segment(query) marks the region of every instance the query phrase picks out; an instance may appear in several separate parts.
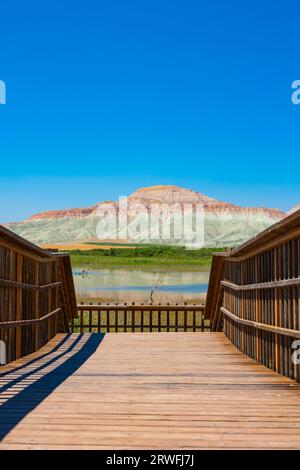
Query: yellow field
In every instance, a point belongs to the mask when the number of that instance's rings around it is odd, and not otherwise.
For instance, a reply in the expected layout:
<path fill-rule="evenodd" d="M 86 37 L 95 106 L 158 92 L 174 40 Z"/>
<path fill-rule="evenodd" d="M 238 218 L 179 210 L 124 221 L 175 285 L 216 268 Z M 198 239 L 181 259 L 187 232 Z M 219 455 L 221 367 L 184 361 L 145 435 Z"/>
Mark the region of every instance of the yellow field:
<path fill-rule="evenodd" d="M 118 246 L 110 245 L 98 245 L 81 243 L 75 244 L 77 243 L 73 244 L 44 244 L 43 243 L 42 248 L 49 249 L 57 249 L 63 251 L 79 250 L 83 251 L 99 249 L 122 248 L 134 248 L 133 246 L 127 245 L 129 246 L 123 245 Z"/>

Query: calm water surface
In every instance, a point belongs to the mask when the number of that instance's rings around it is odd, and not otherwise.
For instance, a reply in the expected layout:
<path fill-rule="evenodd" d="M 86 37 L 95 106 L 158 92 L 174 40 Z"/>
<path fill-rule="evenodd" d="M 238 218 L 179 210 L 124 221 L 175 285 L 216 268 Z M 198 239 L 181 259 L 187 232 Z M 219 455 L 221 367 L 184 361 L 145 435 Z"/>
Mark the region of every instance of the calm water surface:
<path fill-rule="evenodd" d="M 202 293 L 206 293 L 208 284 L 209 274 L 209 268 L 202 268 L 198 270 L 192 270 L 189 268 L 180 267 L 180 269 L 160 268 L 132 268 L 124 267 L 120 268 L 116 267 L 108 268 L 91 269 L 85 274 L 84 269 L 80 267 L 73 270 L 74 279 L 76 291 L 79 297 L 90 298 L 100 298 L 108 301 L 131 302 L 135 301 L 140 302 L 150 302 L 150 291 L 153 290 L 152 302 L 180 302 L 198 300 Z"/>

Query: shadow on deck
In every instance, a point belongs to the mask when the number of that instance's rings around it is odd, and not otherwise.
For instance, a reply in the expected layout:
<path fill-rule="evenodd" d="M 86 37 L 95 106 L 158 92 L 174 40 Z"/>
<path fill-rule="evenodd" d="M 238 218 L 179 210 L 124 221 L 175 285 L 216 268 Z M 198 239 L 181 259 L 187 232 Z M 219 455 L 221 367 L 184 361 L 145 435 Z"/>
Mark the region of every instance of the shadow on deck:
<path fill-rule="evenodd" d="M 42 353 L 43 349 L 38 353 L 33 354 L 34 357 L 23 364 L 12 369 L 13 364 L 11 364 L 2 372 L 3 368 L 0 369 L 0 441 L 28 414 L 32 411 L 49 395 L 70 376 L 96 351 L 105 334 L 89 335 L 80 334 L 82 335 L 67 335 L 54 346 L 50 352 Z M 55 343 L 61 337 L 58 335 L 55 340 L 49 343 L 49 345 Z"/>
<path fill-rule="evenodd" d="M 275 373 L 239 352 L 222 333 L 156 333 L 90 334 L 58 335 L 39 352 L 1 368 L 0 381 L 0 449 L 218 449 L 227 448 L 246 449 L 296 449 L 300 447 L 300 387 L 296 382 Z"/>

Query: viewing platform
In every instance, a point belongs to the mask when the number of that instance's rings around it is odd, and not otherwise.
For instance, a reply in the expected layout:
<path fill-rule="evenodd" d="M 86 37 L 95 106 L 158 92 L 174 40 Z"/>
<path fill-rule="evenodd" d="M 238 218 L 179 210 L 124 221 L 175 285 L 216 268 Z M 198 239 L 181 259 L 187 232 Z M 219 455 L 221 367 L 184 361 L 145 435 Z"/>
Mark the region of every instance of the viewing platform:
<path fill-rule="evenodd" d="M 282 377 L 239 352 L 222 333 L 158 333 L 86 334 L 58 335 L 38 352 L 2 368 L 0 376 L 0 449 L 225 449 L 253 449 L 276 448 L 297 449 L 300 445 L 300 386 L 290 379 Z"/>
<path fill-rule="evenodd" d="M 300 211 L 297 211 L 237 249 L 213 255 L 206 305 L 132 304 L 77 305 L 69 255 L 65 253 L 50 253 L 0 227 L 0 364 L 0 435 L 0 449 L 276 449 L 300 449 L 300 366 L 298 362 L 300 331 Z"/>

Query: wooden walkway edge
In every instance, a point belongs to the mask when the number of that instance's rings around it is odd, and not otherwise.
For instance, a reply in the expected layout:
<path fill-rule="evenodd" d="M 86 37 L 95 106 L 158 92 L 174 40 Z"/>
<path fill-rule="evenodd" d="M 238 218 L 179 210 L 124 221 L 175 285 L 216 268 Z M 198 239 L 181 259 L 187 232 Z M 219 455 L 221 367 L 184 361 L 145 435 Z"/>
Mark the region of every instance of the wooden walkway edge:
<path fill-rule="evenodd" d="M 13 449 L 300 449 L 300 386 L 295 382 L 279 375 L 252 360 L 237 350 L 222 333 L 121 333 L 104 335 L 92 334 L 58 335 L 38 352 L 0 368 L 0 450 Z"/>

